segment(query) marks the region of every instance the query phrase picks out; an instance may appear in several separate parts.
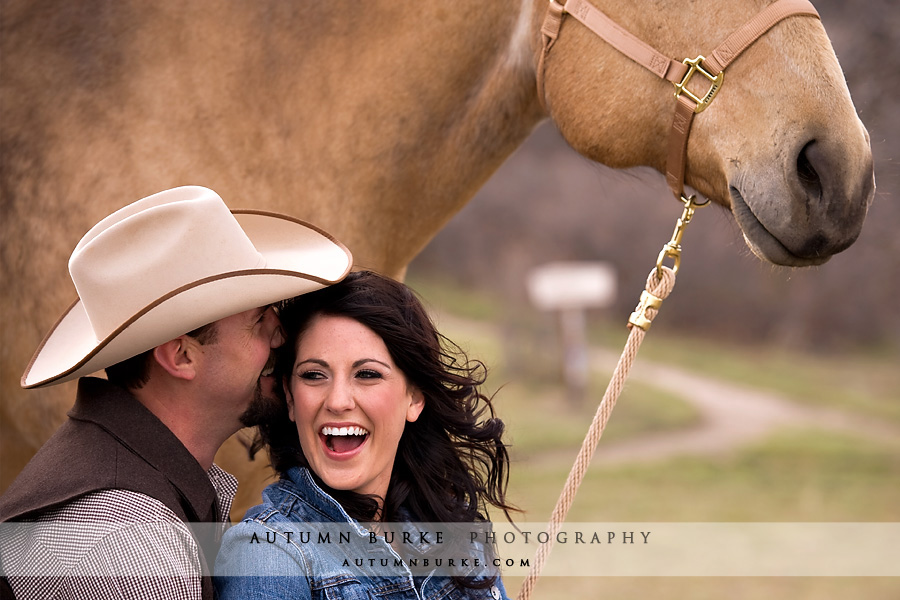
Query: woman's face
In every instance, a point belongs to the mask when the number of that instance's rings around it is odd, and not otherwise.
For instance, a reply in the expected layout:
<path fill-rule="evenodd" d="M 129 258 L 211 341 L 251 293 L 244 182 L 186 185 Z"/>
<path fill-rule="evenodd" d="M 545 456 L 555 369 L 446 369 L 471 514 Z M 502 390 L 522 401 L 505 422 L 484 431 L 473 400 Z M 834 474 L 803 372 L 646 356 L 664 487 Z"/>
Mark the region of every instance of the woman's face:
<path fill-rule="evenodd" d="M 318 315 L 298 339 L 293 370 L 285 385 L 290 417 L 296 424 L 302 449 L 313 471 L 331 488 L 385 497 L 398 445 L 406 423 L 417 419 L 424 405 L 422 393 L 408 385 L 405 376 L 394 363 L 383 340 L 369 328 L 348 317 Z"/>

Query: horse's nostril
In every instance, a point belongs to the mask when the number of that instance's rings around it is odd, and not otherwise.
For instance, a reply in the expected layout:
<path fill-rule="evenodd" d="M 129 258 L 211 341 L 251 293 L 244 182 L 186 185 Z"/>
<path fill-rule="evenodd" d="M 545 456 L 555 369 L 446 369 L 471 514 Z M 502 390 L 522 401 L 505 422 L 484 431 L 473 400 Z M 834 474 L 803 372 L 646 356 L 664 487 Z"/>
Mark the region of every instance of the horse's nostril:
<path fill-rule="evenodd" d="M 811 200 L 821 200 L 823 192 L 822 183 L 819 172 L 816 167 L 816 163 L 820 162 L 817 150 L 816 141 L 811 139 L 801 150 L 797 159 L 797 173 L 799 181 L 807 196 Z"/>

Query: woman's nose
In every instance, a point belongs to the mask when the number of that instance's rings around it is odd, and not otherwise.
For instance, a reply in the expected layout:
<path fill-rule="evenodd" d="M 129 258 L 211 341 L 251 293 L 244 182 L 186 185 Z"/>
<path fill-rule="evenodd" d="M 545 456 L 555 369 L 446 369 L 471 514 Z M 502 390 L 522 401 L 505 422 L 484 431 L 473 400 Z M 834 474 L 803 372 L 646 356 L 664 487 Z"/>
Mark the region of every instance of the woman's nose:
<path fill-rule="evenodd" d="M 334 413 L 339 413 L 351 410 L 355 407 L 355 403 L 351 387 L 336 381 L 331 387 L 326 398 L 325 405 L 326 409 Z"/>

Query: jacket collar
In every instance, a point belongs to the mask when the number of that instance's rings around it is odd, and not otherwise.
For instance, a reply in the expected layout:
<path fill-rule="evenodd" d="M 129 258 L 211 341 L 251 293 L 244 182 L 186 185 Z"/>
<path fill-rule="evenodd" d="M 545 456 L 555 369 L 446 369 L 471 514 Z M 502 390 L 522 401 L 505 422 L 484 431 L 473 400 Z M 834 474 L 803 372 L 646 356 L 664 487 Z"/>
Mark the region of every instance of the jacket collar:
<path fill-rule="evenodd" d="M 292 467 L 282 476 L 290 482 L 289 488 L 283 490 L 289 492 L 287 497 L 282 500 L 291 503 L 299 500 L 305 503 L 307 509 L 311 509 L 322 516 L 326 521 L 335 522 L 346 522 L 355 528 L 356 532 L 362 536 L 368 536 L 370 530 L 351 517 L 335 499 L 321 488 L 315 481 L 310 470 L 304 467 Z M 402 506 L 399 511 L 401 518 L 401 528 L 413 535 L 412 540 L 424 540 L 418 534 L 423 531 L 418 523 L 413 522 L 407 510 Z M 433 542 L 413 543 L 419 553 L 425 554 L 434 546 Z M 284 514 L 290 514 L 294 513 L 291 506 L 280 505 L 279 510 Z M 304 514 L 305 519 L 309 516 Z"/>
<path fill-rule="evenodd" d="M 292 467 L 283 475 L 283 479 L 287 479 L 292 484 L 286 491 L 293 493 L 297 491 L 300 499 L 312 510 L 321 515 L 323 521 L 338 522 L 346 522 L 352 525 L 360 535 L 368 535 L 368 530 L 350 516 L 339 503 L 316 483 L 310 470 L 304 467 Z M 285 510 L 285 514 L 289 514 L 290 510 Z"/>
<path fill-rule="evenodd" d="M 91 377 L 79 379 L 76 402 L 68 414 L 71 419 L 94 423 L 106 431 L 135 454 L 165 476 L 180 493 L 195 514 L 188 516 L 193 520 L 204 522 L 220 520 L 217 511 L 216 493 L 205 471 L 174 433 L 128 391 L 105 380 Z"/>

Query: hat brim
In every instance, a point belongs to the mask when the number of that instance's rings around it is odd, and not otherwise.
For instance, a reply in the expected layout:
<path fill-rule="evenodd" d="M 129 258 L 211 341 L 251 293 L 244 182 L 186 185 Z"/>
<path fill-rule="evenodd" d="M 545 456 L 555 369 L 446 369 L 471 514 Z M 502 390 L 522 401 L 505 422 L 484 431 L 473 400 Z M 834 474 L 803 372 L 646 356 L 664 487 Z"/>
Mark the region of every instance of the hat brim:
<path fill-rule="evenodd" d="M 223 273 L 182 286 L 151 302 L 103 339 L 97 339 L 81 301 L 77 300 L 47 334 L 22 376 L 21 386 L 28 389 L 61 383 L 102 369 L 148 350 L 204 325 L 240 312 L 320 289 L 343 279 L 351 269 L 353 256 L 345 246 L 325 232 L 305 222 L 278 214 L 259 211 L 233 210 L 234 216 L 265 260 L 265 267 Z"/>

